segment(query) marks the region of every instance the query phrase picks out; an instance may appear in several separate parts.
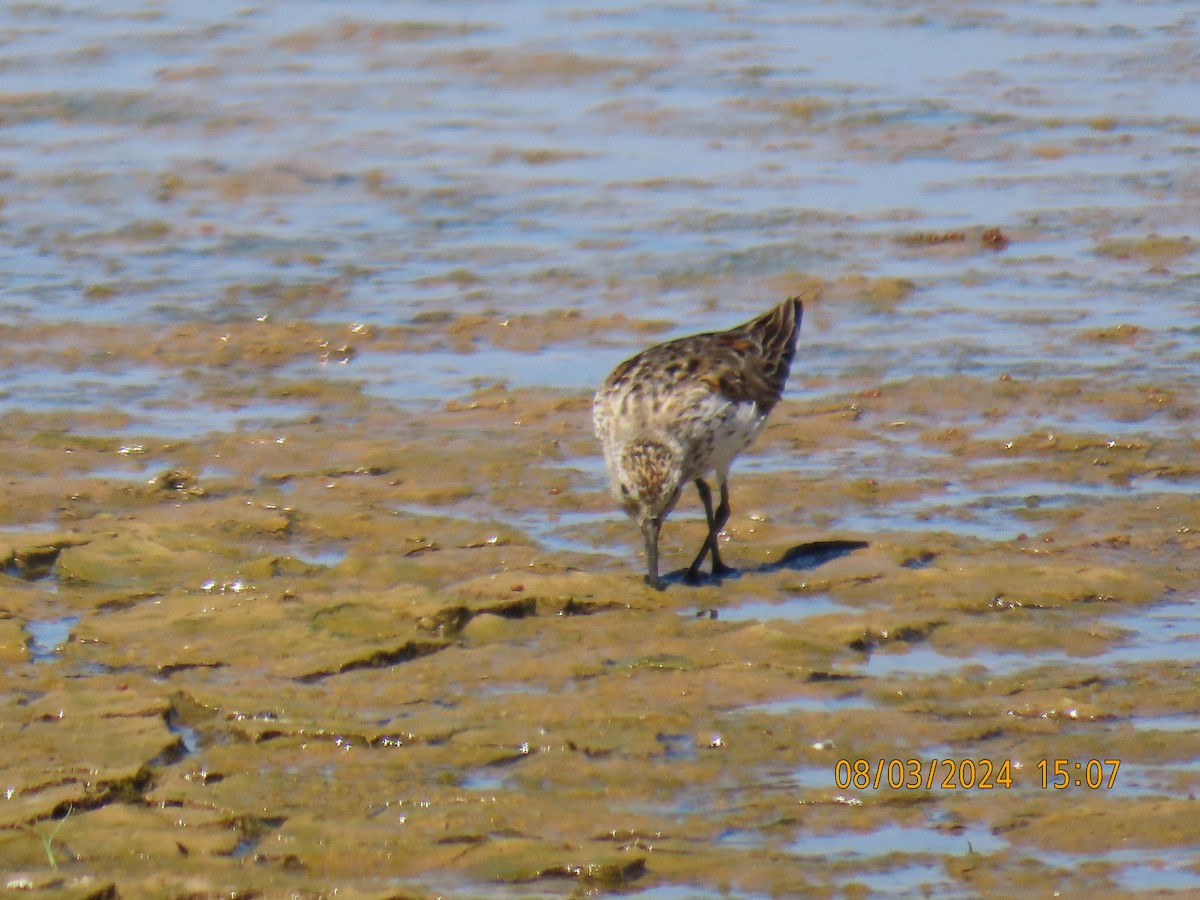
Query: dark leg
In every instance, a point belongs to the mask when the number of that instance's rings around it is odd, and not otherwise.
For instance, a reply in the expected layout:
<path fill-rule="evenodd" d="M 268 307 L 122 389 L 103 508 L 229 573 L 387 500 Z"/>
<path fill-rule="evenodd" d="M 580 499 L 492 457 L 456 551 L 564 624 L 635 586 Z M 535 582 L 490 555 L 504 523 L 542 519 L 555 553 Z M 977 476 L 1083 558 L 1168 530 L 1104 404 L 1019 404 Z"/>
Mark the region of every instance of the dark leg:
<path fill-rule="evenodd" d="M 713 534 L 714 514 L 712 504 L 711 492 L 706 482 L 701 478 L 697 478 L 694 482 L 705 510 L 708 532 L 697 556 L 690 566 L 685 576 L 688 583 L 695 583 L 699 578 L 699 569 L 713 544 Z"/>
<path fill-rule="evenodd" d="M 713 575 L 717 577 L 729 574 L 736 570 L 724 564 L 719 557 L 717 536 L 723 530 L 727 523 L 730 515 L 730 509 L 727 482 L 722 482 L 720 486 L 720 503 L 715 513 L 714 521 L 710 527 L 711 540 L 712 565 Z"/>
<path fill-rule="evenodd" d="M 714 514 L 710 488 L 703 479 L 697 478 L 695 484 L 705 510 L 708 529 L 708 533 L 696 558 L 689 567 L 686 577 L 689 582 L 699 581 L 699 570 L 706 556 L 711 552 L 713 561 L 713 576 L 719 576 L 734 571 L 722 563 L 719 556 L 717 536 L 728 520 L 729 512 L 727 485 L 721 484 L 721 502 Z"/>

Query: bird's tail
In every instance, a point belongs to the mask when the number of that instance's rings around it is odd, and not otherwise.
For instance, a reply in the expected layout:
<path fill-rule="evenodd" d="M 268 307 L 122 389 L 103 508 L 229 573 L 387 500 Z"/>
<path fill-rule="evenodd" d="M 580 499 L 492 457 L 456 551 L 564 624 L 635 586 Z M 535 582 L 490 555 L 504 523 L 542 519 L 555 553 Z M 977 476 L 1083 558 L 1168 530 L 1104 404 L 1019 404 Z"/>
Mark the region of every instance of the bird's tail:
<path fill-rule="evenodd" d="M 746 332 L 755 336 L 762 347 L 766 357 L 770 358 L 785 359 L 790 363 L 798 337 L 803 313 L 803 303 L 799 297 L 790 297 L 763 315 L 743 326 Z"/>

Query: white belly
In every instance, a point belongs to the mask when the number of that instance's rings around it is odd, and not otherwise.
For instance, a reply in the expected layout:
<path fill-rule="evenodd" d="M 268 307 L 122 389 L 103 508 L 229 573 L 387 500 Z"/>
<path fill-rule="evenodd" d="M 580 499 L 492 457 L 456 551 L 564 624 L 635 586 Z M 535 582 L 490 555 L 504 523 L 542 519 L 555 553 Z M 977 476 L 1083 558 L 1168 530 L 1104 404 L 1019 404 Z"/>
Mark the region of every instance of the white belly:
<path fill-rule="evenodd" d="M 714 396 L 703 408 L 692 432 L 692 453 L 690 478 L 701 477 L 709 472 L 715 472 L 719 484 L 725 481 L 734 458 L 754 442 L 765 424 L 766 418 L 755 403 L 732 403 Z"/>

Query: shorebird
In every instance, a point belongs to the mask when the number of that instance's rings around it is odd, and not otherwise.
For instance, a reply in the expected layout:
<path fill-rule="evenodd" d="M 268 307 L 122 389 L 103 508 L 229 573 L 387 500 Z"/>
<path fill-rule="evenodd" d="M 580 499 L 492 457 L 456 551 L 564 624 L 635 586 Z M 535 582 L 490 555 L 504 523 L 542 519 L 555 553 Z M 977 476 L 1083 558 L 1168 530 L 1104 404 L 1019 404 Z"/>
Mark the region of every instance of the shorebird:
<path fill-rule="evenodd" d="M 720 560 L 717 537 L 730 517 L 728 475 L 733 459 L 754 441 L 782 394 L 794 355 L 804 306 L 798 298 L 789 298 L 762 316 L 728 331 L 699 334 L 656 345 L 622 363 L 611 373 L 595 396 L 593 411 L 594 428 L 603 448 L 614 497 L 641 529 L 645 545 L 648 585 L 661 590 L 663 585 L 658 572 L 658 539 L 662 523 L 674 508 L 686 483 L 694 482 L 705 511 L 709 533 L 685 575 L 689 582 L 697 581 L 705 557 L 710 554 L 714 578 L 734 571 Z M 720 499 L 715 511 L 706 475 L 714 473 Z"/>

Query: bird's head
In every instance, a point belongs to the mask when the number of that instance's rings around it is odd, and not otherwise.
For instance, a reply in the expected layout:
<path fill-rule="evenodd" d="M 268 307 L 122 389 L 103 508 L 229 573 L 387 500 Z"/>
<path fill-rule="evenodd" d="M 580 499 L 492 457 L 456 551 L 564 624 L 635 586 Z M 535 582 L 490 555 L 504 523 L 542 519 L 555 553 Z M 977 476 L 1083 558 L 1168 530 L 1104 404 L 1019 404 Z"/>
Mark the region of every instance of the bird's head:
<path fill-rule="evenodd" d="M 661 521 L 674 508 L 681 491 L 681 453 L 663 442 L 650 439 L 640 439 L 629 442 L 622 450 L 613 473 L 613 485 L 614 493 L 626 513 L 643 528 L 648 520 Z"/>

